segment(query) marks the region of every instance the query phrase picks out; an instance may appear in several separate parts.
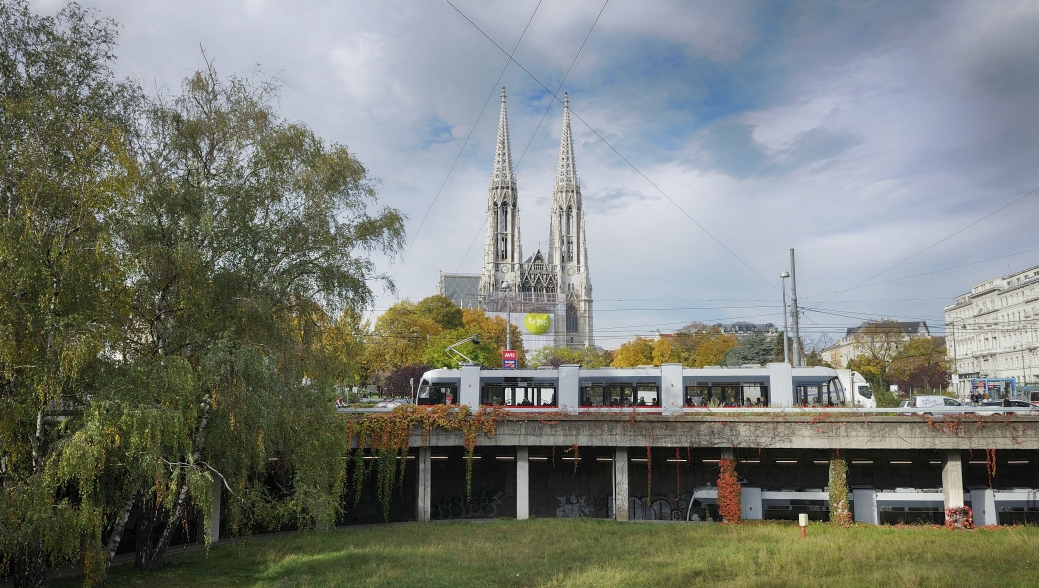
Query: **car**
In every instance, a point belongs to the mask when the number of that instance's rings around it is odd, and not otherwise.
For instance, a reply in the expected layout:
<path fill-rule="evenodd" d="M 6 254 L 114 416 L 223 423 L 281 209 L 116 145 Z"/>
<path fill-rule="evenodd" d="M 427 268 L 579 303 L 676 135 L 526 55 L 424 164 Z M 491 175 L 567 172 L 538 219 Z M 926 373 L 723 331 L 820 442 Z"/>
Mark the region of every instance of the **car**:
<path fill-rule="evenodd" d="M 956 407 L 964 406 L 958 399 L 940 395 L 920 395 L 918 396 L 912 396 L 910 400 L 904 401 L 900 404 L 900 408 L 933 408 Z M 902 414 L 910 414 L 919 415 L 923 414 L 930 415 L 931 413 L 912 412 Z"/>
<path fill-rule="evenodd" d="M 398 401 L 380 401 L 374 405 L 374 408 L 384 408 L 393 409 L 403 405 L 405 403 Z"/>
<path fill-rule="evenodd" d="M 1039 408 L 1024 400 L 1014 399 L 1010 399 L 1006 400 L 992 400 L 984 401 L 978 405 L 981 407 L 1003 407 L 1008 405 L 1004 403 L 1009 403 L 1009 407 L 1018 409 L 1027 408 L 1035 410 Z M 995 415 L 1016 414 L 1022 411 L 1017 410 L 1015 411 L 1009 411 L 1005 412 L 1001 411 L 985 411 L 978 414 L 990 414 Z"/>

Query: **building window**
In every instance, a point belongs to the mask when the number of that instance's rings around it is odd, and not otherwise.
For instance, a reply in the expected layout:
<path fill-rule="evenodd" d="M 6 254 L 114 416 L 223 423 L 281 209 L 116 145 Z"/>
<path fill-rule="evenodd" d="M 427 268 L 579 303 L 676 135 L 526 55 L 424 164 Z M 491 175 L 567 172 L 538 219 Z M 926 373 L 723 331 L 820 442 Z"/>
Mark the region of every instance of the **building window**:
<path fill-rule="evenodd" d="M 577 308 L 571 303 L 566 306 L 566 333 L 575 333 L 579 330 Z"/>

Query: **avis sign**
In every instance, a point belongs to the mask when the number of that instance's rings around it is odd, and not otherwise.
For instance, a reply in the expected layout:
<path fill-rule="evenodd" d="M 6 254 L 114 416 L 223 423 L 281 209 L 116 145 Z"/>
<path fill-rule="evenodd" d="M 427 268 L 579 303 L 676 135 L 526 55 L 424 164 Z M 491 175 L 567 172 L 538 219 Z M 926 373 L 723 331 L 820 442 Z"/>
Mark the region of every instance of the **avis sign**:
<path fill-rule="evenodd" d="M 516 350 L 503 350 L 502 353 L 503 369 L 517 369 L 517 361 L 518 355 Z"/>

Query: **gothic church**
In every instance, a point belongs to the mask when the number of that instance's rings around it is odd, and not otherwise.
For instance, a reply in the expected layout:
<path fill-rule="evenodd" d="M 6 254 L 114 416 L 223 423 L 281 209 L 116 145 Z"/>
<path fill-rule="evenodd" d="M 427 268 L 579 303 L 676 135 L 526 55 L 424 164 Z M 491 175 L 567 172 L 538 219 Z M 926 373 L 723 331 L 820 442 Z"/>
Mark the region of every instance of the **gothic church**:
<path fill-rule="evenodd" d="M 580 183 L 576 173 L 568 97 L 564 94 L 564 107 L 558 165 L 551 205 L 548 251 L 543 253 L 540 247 L 526 259 L 522 257 L 517 186 L 512 164 L 504 87 L 503 86 L 495 156 L 488 194 L 487 230 L 482 272 L 479 283 L 479 296 L 482 306 L 489 312 L 505 312 L 508 307 L 514 313 L 543 313 L 552 316 L 551 344 L 558 347 L 582 348 L 593 344 L 592 288 L 589 275 L 584 215 Z"/>

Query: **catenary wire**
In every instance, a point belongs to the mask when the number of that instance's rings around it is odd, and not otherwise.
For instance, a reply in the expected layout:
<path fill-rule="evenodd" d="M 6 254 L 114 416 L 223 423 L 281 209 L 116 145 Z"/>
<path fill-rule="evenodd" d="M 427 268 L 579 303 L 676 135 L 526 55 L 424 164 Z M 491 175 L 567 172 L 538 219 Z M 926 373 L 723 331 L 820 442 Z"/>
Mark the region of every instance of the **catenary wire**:
<path fill-rule="evenodd" d="M 625 157 L 607 140 L 571 107 L 570 111 L 573 116 L 579 120 L 621 159 L 702 231 L 727 251 L 749 270 L 774 289 L 779 290 L 778 287 L 755 270 L 737 254 L 717 237 L 709 231 L 639 169 Z M 488 35 L 474 22 L 453 4 L 449 0 L 445 0 L 448 4 L 502 52 L 508 54 L 495 40 Z M 534 75 L 510 55 L 509 59 L 526 73 L 557 101 L 562 102 L 557 95 L 553 93 Z"/>
<path fill-rule="evenodd" d="M 585 37 L 578 51 L 567 70 L 556 90 L 557 95 L 565 82 L 581 53 L 604 10 L 609 0 L 606 0 Z M 550 101 L 549 105 L 523 151 L 516 165 L 516 169 L 521 165 L 526 153 L 540 128 L 546 119 L 550 110 L 555 101 Z M 455 273 L 460 271 L 473 246 L 486 225 L 486 218 L 485 218 L 466 251 Z"/>

